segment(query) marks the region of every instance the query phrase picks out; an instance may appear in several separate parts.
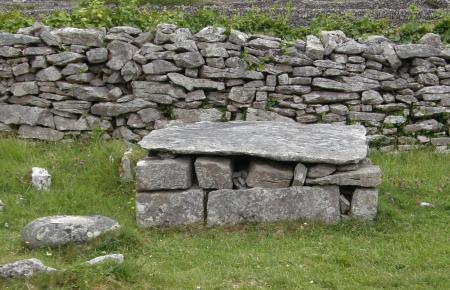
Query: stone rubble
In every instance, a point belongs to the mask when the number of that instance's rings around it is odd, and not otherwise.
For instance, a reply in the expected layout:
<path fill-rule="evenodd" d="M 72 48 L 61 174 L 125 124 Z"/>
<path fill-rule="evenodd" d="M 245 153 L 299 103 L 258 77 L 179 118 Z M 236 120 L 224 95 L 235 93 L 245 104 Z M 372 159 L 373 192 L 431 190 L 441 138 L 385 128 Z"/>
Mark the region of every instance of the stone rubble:
<path fill-rule="evenodd" d="M 90 265 L 96 265 L 111 261 L 112 262 L 116 264 L 121 264 L 124 262 L 124 258 L 123 254 L 108 254 L 110 255 L 105 255 L 94 258 L 86 262 L 85 263 L 85 264 Z"/>
<path fill-rule="evenodd" d="M 0 278 L 8 279 L 21 278 L 29 278 L 32 276 L 41 272 L 46 273 L 58 271 L 56 269 L 45 266 L 40 260 L 32 258 L 33 259 L 26 259 L 17 261 L 12 263 L 0 265 Z"/>

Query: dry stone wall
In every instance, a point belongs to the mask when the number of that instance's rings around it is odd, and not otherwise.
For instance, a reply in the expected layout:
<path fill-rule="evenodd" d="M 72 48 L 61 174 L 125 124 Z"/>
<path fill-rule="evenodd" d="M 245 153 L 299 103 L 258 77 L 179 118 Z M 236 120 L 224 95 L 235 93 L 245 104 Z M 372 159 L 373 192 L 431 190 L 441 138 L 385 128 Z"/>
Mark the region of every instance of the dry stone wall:
<path fill-rule="evenodd" d="M 130 27 L 115 27 L 108 30 L 66 28 L 54 29 L 37 24 L 31 27 L 20 29 L 17 34 L 0 33 L 0 132 L 17 132 L 21 137 L 55 141 L 70 136 L 88 133 L 99 128 L 104 131 L 104 136 L 139 141 L 152 130 L 183 122 L 243 120 L 252 121 L 268 120 L 307 123 L 361 124 L 366 127 L 369 141 L 384 150 L 407 149 L 419 144 L 436 146 L 439 150 L 446 151 L 450 142 L 449 131 L 450 95 L 450 48 L 443 47 L 438 36 L 431 34 L 424 35 L 419 44 L 395 44 L 380 36 L 371 36 L 360 42 L 348 38 L 340 31 L 322 32 L 318 37 L 309 35 L 306 39 L 288 43 L 277 38 L 261 35 L 250 35 L 234 30 L 230 32 L 218 27 L 207 27 L 195 34 L 171 24 L 160 24 L 155 31 L 146 32 Z"/>

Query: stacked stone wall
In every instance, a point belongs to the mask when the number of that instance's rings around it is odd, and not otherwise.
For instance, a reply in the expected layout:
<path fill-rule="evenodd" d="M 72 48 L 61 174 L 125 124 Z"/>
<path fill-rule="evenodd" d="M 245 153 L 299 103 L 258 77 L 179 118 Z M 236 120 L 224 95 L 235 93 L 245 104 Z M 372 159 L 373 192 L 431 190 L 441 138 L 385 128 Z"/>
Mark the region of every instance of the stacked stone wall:
<path fill-rule="evenodd" d="M 427 34 L 417 44 L 395 44 L 382 37 L 372 36 L 361 42 L 347 38 L 341 31 L 323 32 L 318 37 L 309 36 L 305 39 L 287 43 L 277 38 L 261 35 L 250 35 L 234 30 L 228 32 L 221 28 L 207 27 L 194 35 L 187 29 L 168 24 L 159 25 L 156 31 L 146 32 L 130 27 L 115 27 L 108 30 L 66 28 L 54 29 L 37 24 L 32 27 L 20 29 L 17 34 L 0 33 L 0 131 L 16 133 L 21 137 L 56 141 L 68 136 L 88 134 L 93 130 L 102 129 L 105 137 L 123 138 L 130 141 L 138 141 L 151 131 L 172 124 L 202 121 L 263 120 L 308 123 L 362 124 L 366 127 L 369 141 L 384 150 L 409 149 L 418 145 L 432 145 L 445 152 L 449 146 L 450 80 L 450 48 L 443 47 L 437 35 Z"/>

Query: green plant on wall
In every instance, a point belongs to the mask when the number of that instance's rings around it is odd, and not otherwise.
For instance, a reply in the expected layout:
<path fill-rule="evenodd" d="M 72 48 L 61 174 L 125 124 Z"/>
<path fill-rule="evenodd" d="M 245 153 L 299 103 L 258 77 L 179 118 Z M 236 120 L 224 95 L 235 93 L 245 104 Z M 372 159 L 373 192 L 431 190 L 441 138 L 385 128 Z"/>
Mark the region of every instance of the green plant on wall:
<path fill-rule="evenodd" d="M 174 119 L 174 109 L 173 105 L 169 104 L 160 104 L 159 103 L 158 108 L 165 117 L 170 119 Z"/>

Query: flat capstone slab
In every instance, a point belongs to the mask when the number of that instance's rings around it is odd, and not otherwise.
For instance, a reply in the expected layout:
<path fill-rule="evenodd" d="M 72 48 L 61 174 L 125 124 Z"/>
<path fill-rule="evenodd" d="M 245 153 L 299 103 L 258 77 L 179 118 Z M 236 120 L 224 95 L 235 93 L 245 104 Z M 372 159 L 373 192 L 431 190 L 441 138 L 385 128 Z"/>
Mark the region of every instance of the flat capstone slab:
<path fill-rule="evenodd" d="M 158 130 L 154 130 L 139 143 L 142 148 L 152 151 L 161 152 L 170 152 L 176 154 L 209 155 L 248 155 L 281 161 L 315 163 L 344 164 L 356 163 L 367 157 L 368 151 L 364 127 L 359 125 L 345 126 L 341 125 L 321 124 L 306 125 L 290 123 L 258 121 L 254 122 L 238 121 L 231 122 L 201 122 L 189 124 L 181 124 Z"/>
<path fill-rule="evenodd" d="M 208 226 L 254 222 L 270 222 L 283 221 L 308 220 L 329 223 L 337 222 L 340 218 L 339 196 L 340 195 L 338 186 L 333 186 L 299 187 L 295 187 L 273 189 L 257 188 L 238 190 L 230 190 L 226 189 L 213 191 L 208 194 L 207 209 L 207 222 Z"/>
<path fill-rule="evenodd" d="M 183 191 L 166 191 L 147 193 L 137 193 L 136 200 L 136 219 L 139 226 L 146 227 L 173 226 L 199 223 L 203 223 L 204 219 L 204 193 L 202 189 L 191 189 Z"/>
<path fill-rule="evenodd" d="M 186 189 L 191 187 L 193 175 L 193 163 L 192 158 L 186 157 L 167 159 L 150 158 L 152 157 L 138 161 L 136 168 L 136 187 L 137 191 L 169 190 L 174 189 Z"/>

